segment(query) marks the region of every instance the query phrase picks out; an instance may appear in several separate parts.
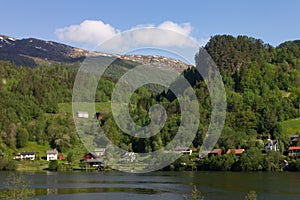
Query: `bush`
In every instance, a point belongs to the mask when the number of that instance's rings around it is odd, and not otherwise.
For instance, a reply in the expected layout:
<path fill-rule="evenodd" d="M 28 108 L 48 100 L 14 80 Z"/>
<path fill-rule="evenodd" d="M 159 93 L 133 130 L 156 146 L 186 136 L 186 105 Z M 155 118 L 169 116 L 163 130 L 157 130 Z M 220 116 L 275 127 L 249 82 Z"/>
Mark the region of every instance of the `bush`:
<path fill-rule="evenodd" d="M 17 170 L 18 166 L 18 162 L 14 160 L 12 160 L 5 158 L 1 158 L 0 161 L 0 170 L 13 171 Z"/>
<path fill-rule="evenodd" d="M 279 171 L 280 169 L 280 162 L 282 157 L 280 153 L 275 151 L 270 151 L 264 156 L 263 161 L 263 170 L 268 171 Z"/>
<path fill-rule="evenodd" d="M 58 171 L 59 167 L 58 161 L 57 160 L 53 160 L 49 162 L 48 169 L 50 171 Z"/>
<path fill-rule="evenodd" d="M 14 160 L 10 160 L 10 162 L 9 160 L 6 166 L 5 165 L 5 170 L 9 171 L 13 171 L 17 170 L 18 166 L 18 162 Z"/>
<path fill-rule="evenodd" d="M 8 162 L 7 163 L 7 159 L 3 158 L 0 158 L 0 170 L 4 170 Z"/>
<path fill-rule="evenodd" d="M 289 164 L 287 168 L 288 171 L 300 171 L 300 159 L 295 159 L 297 160 L 293 159 L 290 159 L 288 162 Z"/>
<path fill-rule="evenodd" d="M 259 149 L 255 148 L 250 148 L 250 149 L 246 151 L 246 152 L 242 154 L 240 159 L 239 160 L 239 168 L 244 171 L 259 171 L 263 169 L 263 165 L 262 167 L 263 161 L 263 155 Z"/>

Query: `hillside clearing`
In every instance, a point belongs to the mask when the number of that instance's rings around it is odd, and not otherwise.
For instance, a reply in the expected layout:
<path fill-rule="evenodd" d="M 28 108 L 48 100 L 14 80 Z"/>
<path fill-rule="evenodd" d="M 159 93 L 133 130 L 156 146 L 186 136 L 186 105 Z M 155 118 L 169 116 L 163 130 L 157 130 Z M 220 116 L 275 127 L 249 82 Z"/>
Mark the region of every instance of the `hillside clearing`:
<path fill-rule="evenodd" d="M 295 134 L 300 133 L 300 118 L 294 118 L 296 119 L 292 119 L 281 122 L 281 124 L 283 131 L 284 134 L 291 135 Z"/>

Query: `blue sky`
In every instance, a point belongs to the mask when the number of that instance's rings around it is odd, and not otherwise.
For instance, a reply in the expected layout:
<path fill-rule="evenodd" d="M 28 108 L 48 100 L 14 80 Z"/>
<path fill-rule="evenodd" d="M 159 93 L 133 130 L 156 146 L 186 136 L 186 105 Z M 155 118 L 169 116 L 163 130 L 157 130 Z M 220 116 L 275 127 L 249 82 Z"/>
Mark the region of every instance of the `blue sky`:
<path fill-rule="evenodd" d="M 200 41 L 209 39 L 210 36 L 218 34 L 246 35 L 261 39 L 265 42 L 275 46 L 286 40 L 292 40 L 299 39 L 300 33 L 300 1 L 294 0 L 281 1 L 275 0 L 229 1 L 202 1 L 198 0 L 184 1 L 167 1 L 158 0 L 144 1 L 140 0 L 122 1 L 80 1 L 80 2 L 65 0 L 58 0 L 44 1 L 36 0 L 20 1 L 12 0 L 10 1 L 1 1 L 1 8 L 0 17 L 1 21 L 0 34 L 7 35 L 18 38 L 34 37 L 47 40 L 53 40 L 81 47 L 86 47 L 85 42 L 75 41 L 69 38 L 63 39 L 57 34 L 57 30 L 74 25 L 79 25 L 86 20 L 103 22 L 104 25 L 108 25 L 117 32 L 129 30 L 140 25 L 150 24 L 157 26 L 169 21 L 182 27 L 187 24 L 190 29 L 188 35 Z"/>

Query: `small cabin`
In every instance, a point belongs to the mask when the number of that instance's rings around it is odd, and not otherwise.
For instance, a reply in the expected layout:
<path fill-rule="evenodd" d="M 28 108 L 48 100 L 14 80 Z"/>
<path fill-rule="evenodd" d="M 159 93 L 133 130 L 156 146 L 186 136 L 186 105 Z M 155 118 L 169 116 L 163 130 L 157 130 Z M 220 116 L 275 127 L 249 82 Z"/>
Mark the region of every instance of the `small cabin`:
<path fill-rule="evenodd" d="M 76 112 L 76 116 L 79 118 L 89 118 L 89 113 L 87 112 Z"/>
<path fill-rule="evenodd" d="M 238 159 L 239 159 L 242 154 L 245 150 L 246 149 L 228 149 L 226 153 L 226 154 L 230 154 L 231 153 L 235 154 L 237 160 Z"/>
<path fill-rule="evenodd" d="M 176 147 L 174 151 L 180 153 L 185 154 L 192 155 L 192 149 L 191 149 L 187 147 L 177 147 L 177 149 Z"/>
<path fill-rule="evenodd" d="M 104 170 L 104 160 L 93 153 L 88 153 L 83 156 L 83 160 L 86 164 L 86 168 L 96 168 L 100 171 Z"/>
<path fill-rule="evenodd" d="M 47 161 L 56 160 L 58 159 L 58 151 L 55 149 L 51 150 L 49 150 L 46 152 L 47 156 Z"/>
<path fill-rule="evenodd" d="M 134 152 L 127 152 L 122 156 L 124 157 L 120 160 L 127 162 L 134 162 L 136 160 L 137 156 Z"/>
<path fill-rule="evenodd" d="M 35 153 L 33 152 L 22 152 L 21 155 L 21 159 L 24 159 L 35 160 Z"/>
<path fill-rule="evenodd" d="M 97 159 L 89 159 L 85 160 L 86 164 L 90 167 L 97 168 L 97 169 L 102 171 L 104 166 L 104 160 L 99 158 Z"/>
<path fill-rule="evenodd" d="M 88 153 L 83 156 L 83 160 L 89 160 L 96 159 L 99 157 L 92 153 Z"/>
<path fill-rule="evenodd" d="M 200 159 L 204 159 L 207 155 L 209 157 L 213 156 L 217 156 L 222 155 L 222 151 L 223 153 L 222 149 L 213 149 L 212 151 L 202 150 L 199 151 L 199 157 Z"/>
<path fill-rule="evenodd" d="M 296 135 L 289 135 L 290 143 L 292 146 L 297 146 L 297 144 L 299 140 L 299 135 L 298 134 Z"/>
<path fill-rule="evenodd" d="M 300 155 L 300 146 L 291 146 L 290 148 L 289 146 L 289 151 L 288 156 L 291 157 L 299 157 Z"/>
<path fill-rule="evenodd" d="M 100 157 L 104 156 L 106 151 L 106 149 L 104 148 L 95 148 L 94 153 L 95 156 Z"/>
<path fill-rule="evenodd" d="M 29 160 L 35 160 L 35 153 L 33 152 L 22 152 L 20 153 L 16 156 L 13 157 L 13 159 L 18 160 L 28 159 Z"/>

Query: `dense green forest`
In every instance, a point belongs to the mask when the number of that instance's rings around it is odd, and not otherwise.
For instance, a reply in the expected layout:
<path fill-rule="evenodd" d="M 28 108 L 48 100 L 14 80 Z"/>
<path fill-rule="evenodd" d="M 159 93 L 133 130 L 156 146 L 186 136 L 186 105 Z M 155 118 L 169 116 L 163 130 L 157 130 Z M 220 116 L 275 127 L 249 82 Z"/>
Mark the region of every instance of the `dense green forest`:
<path fill-rule="evenodd" d="M 238 170 L 259 170 L 259 167 L 246 165 L 247 162 L 254 165 L 253 160 L 246 159 L 251 153 L 256 161 L 267 168 L 263 163 L 270 162 L 258 157 L 264 148 L 265 139 L 269 137 L 280 140 L 280 154 L 284 154 L 290 144 L 288 136 L 283 130 L 282 122 L 300 117 L 300 41 L 286 42 L 276 47 L 263 43 L 263 41 L 245 36 L 234 37 L 227 35 L 219 35 L 211 38 L 204 48 L 209 53 L 219 69 L 225 85 L 227 100 L 227 112 L 225 126 L 216 147 L 226 150 L 232 148 L 244 148 L 248 150 L 237 164 L 229 155 L 209 160 L 199 161 L 199 168 L 203 169 L 226 170 L 234 167 Z M 42 145 L 48 145 L 64 153 L 75 147 L 82 144 L 76 132 L 72 114 L 68 112 L 61 112 L 58 106 L 71 102 L 73 85 L 80 63 L 64 64 L 53 66 L 42 66 L 31 68 L 24 66 L 17 66 L 5 61 L 0 61 L 0 156 L 2 160 L 11 159 L 12 155 L 32 141 Z M 177 101 L 170 92 L 166 91 L 159 93 L 149 87 L 141 87 L 132 95 L 130 109 L 132 117 L 138 125 L 144 125 L 149 123 L 148 108 L 157 103 L 163 105 L 167 111 L 168 117 L 164 127 L 160 133 L 147 139 L 138 139 L 122 133 L 115 123 L 109 109 L 104 109 L 105 116 L 100 123 L 108 138 L 120 147 L 137 152 L 149 152 L 159 149 L 169 143 L 176 133 L 180 122 L 180 107 Z M 184 71 L 184 75 L 193 87 L 199 100 L 200 112 L 201 117 L 198 131 L 192 145 L 196 148 L 201 146 L 210 121 L 210 98 L 205 82 L 194 68 Z M 136 63 L 117 60 L 106 73 L 105 78 L 99 81 L 95 102 L 109 102 L 116 80 L 128 69 L 134 67 Z M 272 162 L 279 162 L 281 158 L 277 155 L 271 155 Z M 291 134 L 297 134 L 296 130 Z M 300 161 L 298 165 L 300 171 Z"/>

